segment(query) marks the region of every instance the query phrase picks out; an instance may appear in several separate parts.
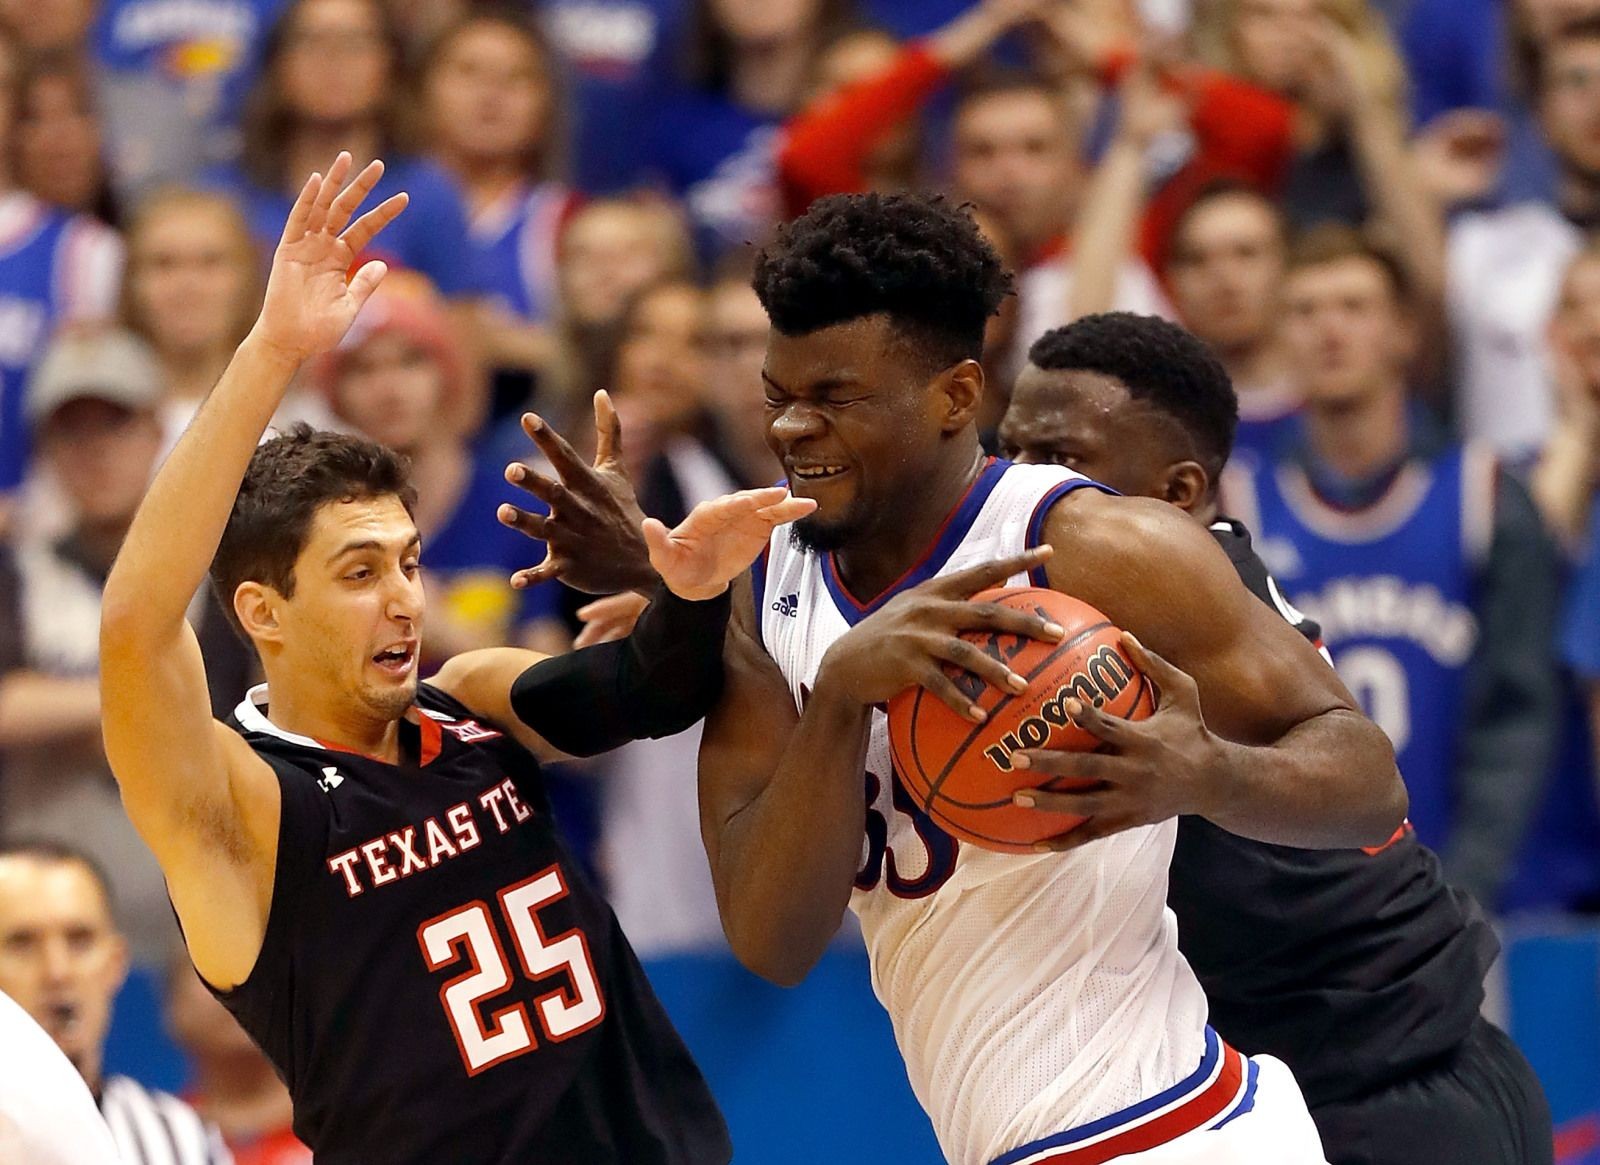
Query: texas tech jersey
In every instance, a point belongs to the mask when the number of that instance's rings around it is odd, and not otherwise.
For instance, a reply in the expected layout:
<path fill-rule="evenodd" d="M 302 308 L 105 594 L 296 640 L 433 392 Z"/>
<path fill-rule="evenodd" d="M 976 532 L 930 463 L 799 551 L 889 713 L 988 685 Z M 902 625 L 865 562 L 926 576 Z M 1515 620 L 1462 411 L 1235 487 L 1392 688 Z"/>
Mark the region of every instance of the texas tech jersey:
<path fill-rule="evenodd" d="M 1067 853 L 1039 855 L 1000 854 L 960 843 L 942 831 L 905 793 L 891 766 L 885 713 L 874 712 L 864 774 L 866 827 L 851 905 L 863 924 L 876 992 L 889 1012 L 914 1091 L 932 1118 L 946 1157 L 955 1163 L 1033 1160 L 1066 1130 L 1125 1123 L 1130 1114 L 1181 1109 L 1197 1064 L 1207 1064 L 1206 1003 L 1194 976 L 1178 952 L 1174 917 L 1165 907 L 1167 871 L 1177 823 L 1134 829 Z M 1065 493 L 1095 484 L 1068 469 L 992 461 L 979 476 L 924 559 L 890 590 L 864 606 L 846 590 L 830 554 L 800 550 L 780 527 L 753 578 L 763 644 L 783 672 L 800 707 L 828 646 L 897 593 L 921 582 L 1036 546 L 1046 514 Z"/>
<path fill-rule="evenodd" d="M 1180 947 L 1206 990 L 1213 1024 L 1223 1037 L 1238 1047 L 1279 1057 L 1290 1066 L 1312 1108 L 1376 1090 L 1459 1047 L 1479 1014 L 1486 971 L 1499 949 L 1493 933 L 1472 898 L 1444 883 L 1437 860 L 1407 825 L 1383 848 L 1331 850 L 1283 847 L 1241 838 L 1195 816 L 1180 819 L 1167 899 L 1179 922 Z M 1248 588 L 1320 646 L 1320 627 L 1284 602 L 1240 523 L 1224 521 L 1210 528 Z"/>
<path fill-rule="evenodd" d="M 568 855 L 551 819 L 536 760 L 446 694 L 424 683 L 401 729 L 404 762 L 393 765 L 282 731 L 269 721 L 264 685 L 239 705 L 231 722 L 279 777 L 282 809 L 272 903 L 261 955 L 245 984 L 219 996 L 275 1064 L 294 1099 L 295 1129 L 323 1165 L 435 1163 L 574 1165 L 720 1165 L 732 1156 L 726 1129 L 703 1080 L 656 999 L 609 908 Z"/>

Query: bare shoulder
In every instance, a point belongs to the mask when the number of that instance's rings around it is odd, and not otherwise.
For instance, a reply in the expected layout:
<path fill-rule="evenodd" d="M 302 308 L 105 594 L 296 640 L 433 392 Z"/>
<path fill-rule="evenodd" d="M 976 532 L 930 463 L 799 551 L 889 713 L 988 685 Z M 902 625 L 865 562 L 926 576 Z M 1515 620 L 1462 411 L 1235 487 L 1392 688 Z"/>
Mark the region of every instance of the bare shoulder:
<path fill-rule="evenodd" d="M 447 660 L 429 681 L 430 685 L 486 718 L 495 719 L 509 707 L 511 685 L 525 670 L 550 657 L 543 653 L 523 648 L 499 647 L 464 652 Z"/>
<path fill-rule="evenodd" d="M 1156 499 L 1105 494 L 1095 489 L 1073 490 L 1056 503 L 1045 521 L 1044 537 L 1057 551 L 1046 568 L 1053 586 L 1106 609 L 1096 598 L 1125 600 L 1129 593 L 1163 593 L 1177 586 L 1221 587 L 1229 597 L 1239 588 L 1225 556 L 1202 525 L 1174 506 Z"/>

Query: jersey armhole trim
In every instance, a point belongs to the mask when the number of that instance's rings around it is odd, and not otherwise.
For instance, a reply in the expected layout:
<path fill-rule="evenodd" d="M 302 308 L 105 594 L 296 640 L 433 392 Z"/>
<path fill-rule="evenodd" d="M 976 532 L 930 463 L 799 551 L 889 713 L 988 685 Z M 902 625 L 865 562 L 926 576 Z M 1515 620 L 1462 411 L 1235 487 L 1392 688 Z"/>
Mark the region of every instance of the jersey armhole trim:
<path fill-rule="evenodd" d="M 1093 488 L 1114 496 L 1116 491 L 1100 483 L 1084 478 L 1077 478 L 1063 481 L 1053 486 L 1039 499 L 1029 520 L 1024 543 L 1024 550 L 1032 549 L 1040 545 L 1045 522 L 1051 510 L 1058 501 L 1069 493 L 1082 488 Z M 1048 588 L 1049 584 L 1046 568 L 1042 564 L 1029 570 L 1029 581 L 1034 587 Z"/>

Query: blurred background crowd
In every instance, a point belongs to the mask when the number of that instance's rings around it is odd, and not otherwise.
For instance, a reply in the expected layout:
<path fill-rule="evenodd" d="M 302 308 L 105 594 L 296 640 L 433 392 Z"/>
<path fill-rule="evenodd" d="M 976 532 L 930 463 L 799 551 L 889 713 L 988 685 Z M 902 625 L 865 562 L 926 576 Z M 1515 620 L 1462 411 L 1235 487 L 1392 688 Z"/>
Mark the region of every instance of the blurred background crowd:
<path fill-rule="evenodd" d="M 1600 140 L 1600 0 L 534 0 L 492 7 L 460 0 L 0 0 L 0 986 L 38 1014 L 91 1080 L 135 1160 L 268 1162 L 309 1161 L 287 1132 L 287 1095 L 183 962 L 158 869 L 124 818 L 99 742 L 96 666 L 99 590 L 146 485 L 255 317 L 268 254 L 299 183 L 340 149 L 389 162 L 379 195 L 407 189 L 411 208 L 378 243 L 394 270 L 338 350 L 305 370 L 281 417 L 362 432 L 412 457 L 430 600 L 426 645 L 434 664 L 463 649 L 514 642 L 554 652 L 615 631 L 616 610 L 552 584 L 515 592 L 506 580 L 543 551 L 496 521 L 506 463 L 532 453 L 516 418 L 533 407 L 581 446 L 592 441 L 590 394 L 607 387 L 624 419 L 626 456 L 646 510 L 672 524 L 701 499 L 780 475 L 764 443 L 761 377 L 767 320 L 748 282 L 756 245 L 825 193 L 926 188 L 968 203 L 1019 281 L 986 346 L 991 433 L 1032 339 L 1081 315 L 1119 308 L 1173 317 L 1213 346 L 1237 383 L 1243 418 L 1225 492 L 1291 599 L 1314 615 L 1347 682 L 1397 744 L 1419 834 L 1502 924 L 1509 951 L 1498 1006 L 1543 1075 L 1561 1128 L 1561 1161 L 1600 1160 L 1600 730 Z M 811 994 L 767 992 L 727 964 L 698 836 L 693 733 L 555 771 L 559 812 L 728 1107 L 743 1160 L 937 1160 L 848 937 Z M 220 716 L 255 682 L 251 658 L 205 593 L 193 605 Z M 185 1091 L 199 1121 L 151 1087 Z M 781 1102 L 756 1076 L 788 1072 Z"/>

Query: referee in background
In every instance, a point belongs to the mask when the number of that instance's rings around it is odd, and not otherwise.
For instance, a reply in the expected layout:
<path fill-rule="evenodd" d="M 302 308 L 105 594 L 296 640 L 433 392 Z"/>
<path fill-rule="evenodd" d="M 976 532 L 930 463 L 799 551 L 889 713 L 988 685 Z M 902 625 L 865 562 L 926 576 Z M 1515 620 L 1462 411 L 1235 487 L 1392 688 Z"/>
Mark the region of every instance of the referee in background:
<path fill-rule="evenodd" d="M 0 846 L 0 990 L 23 1008 L 55 1042 L 88 1084 L 126 1165 L 233 1165 L 219 1133 L 177 1097 L 149 1090 L 128 1077 L 104 1075 L 103 1056 L 114 1000 L 128 972 L 127 944 L 114 922 L 109 886 L 101 869 L 87 856 L 57 843 L 21 842 Z"/>

